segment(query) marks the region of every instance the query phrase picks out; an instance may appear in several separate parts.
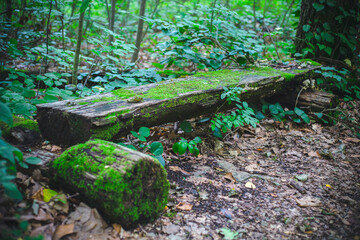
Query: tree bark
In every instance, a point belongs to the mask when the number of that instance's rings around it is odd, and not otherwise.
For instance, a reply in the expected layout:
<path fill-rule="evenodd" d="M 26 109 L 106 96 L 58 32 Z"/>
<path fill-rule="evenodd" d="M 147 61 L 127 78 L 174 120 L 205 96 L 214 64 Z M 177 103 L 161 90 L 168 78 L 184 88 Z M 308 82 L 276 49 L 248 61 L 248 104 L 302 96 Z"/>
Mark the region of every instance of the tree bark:
<path fill-rule="evenodd" d="M 359 4 L 357 0 L 349 0 L 345 1 L 341 0 L 329 1 L 322 3 L 318 0 L 302 0 L 300 17 L 295 40 L 296 49 L 297 53 L 305 53 L 302 57 L 315 59 L 320 58 L 329 58 L 339 60 L 349 59 L 353 62 L 356 57 L 354 51 L 356 44 L 355 38 L 357 34 L 357 20 L 359 13 Z"/>
<path fill-rule="evenodd" d="M 37 105 L 37 119 L 42 135 L 53 143 L 60 145 L 72 145 L 86 141 L 91 138 L 98 138 L 106 140 L 115 140 L 142 126 L 150 127 L 165 123 L 183 120 L 209 113 L 214 113 L 220 108 L 224 110 L 232 106 L 223 103 L 220 97 L 223 92 L 223 87 L 229 87 L 240 86 L 248 91 L 240 95 L 242 101 L 256 102 L 260 99 L 282 93 L 296 92 L 293 87 L 298 86 L 305 80 L 314 75 L 313 70 L 320 67 L 312 67 L 305 72 L 295 73 L 286 79 L 278 73 L 265 77 L 263 72 L 258 74 L 251 71 L 235 71 L 226 75 L 211 76 L 212 73 L 166 81 L 159 83 L 124 89 L 119 89 L 109 93 L 87 97 L 83 99 L 62 101 Z"/>
<path fill-rule="evenodd" d="M 139 17 L 137 34 L 136 38 L 136 42 L 135 44 L 136 48 L 132 56 L 131 62 L 133 63 L 137 61 L 139 56 L 140 46 L 142 41 L 143 33 L 144 18 L 146 5 L 146 0 L 141 0 L 140 10 Z"/>

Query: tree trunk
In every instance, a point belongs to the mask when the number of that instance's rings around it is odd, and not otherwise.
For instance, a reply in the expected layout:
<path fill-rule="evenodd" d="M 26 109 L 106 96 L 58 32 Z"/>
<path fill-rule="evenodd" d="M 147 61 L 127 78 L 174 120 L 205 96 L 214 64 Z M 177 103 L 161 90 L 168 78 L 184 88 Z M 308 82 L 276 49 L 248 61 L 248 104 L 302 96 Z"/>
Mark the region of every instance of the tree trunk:
<path fill-rule="evenodd" d="M 75 54 L 74 59 L 73 71 L 71 84 L 77 85 L 77 78 L 79 62 L 82 39 L 83 27 L 85 12 L 86 12 L 84 9 L 84 11 L 80 13 L 80 17 L 79 21 L 78 30 L 77 42 Z M 85 1 L 87 0 L 83 0 Z"/>
<path fill-rule="evenodd" d="M 136 48 L 132 56 L 131 62 L 133 63 L 137 61 L 138 59 L 140 49 L 141 41 L 142 43 L 143 31 L 144 19 L 146 4 L 146 0 L 141 0 L 141 3 L 139 17 L 137 34 L 136 39 L 136 45 L 135 43 Z"/>
<path fill-rule="evenodd" d="M 359 5 L 357 0 L 352 0 L 342 1 L 344 0 L 326 1 L 322 4 L 320 0 L 302 0 L 300 17 L 296 35 L 295 43 L 297 52 L 304 55 L 301 57 L 307 58 L 318 59 L 323 58 L 340 60 L 349 59 L 353 61 L 356 56 L 353 54 L 356 46 L 356 42 L 355 38 L 357 34 L 357 18 L 359 14 Z"/>
<path fill-rule="evenodd" d="M 50 177 L 57 182 L 54 183 L 75 193 L 79 193 L 82 200 L 91 206 L 97 208 L 110 222 L 119 224 L 126 229 L 133 227 L 137 227 L 139 223 L 146 223 L 155 219 L 163 210 L 167 203 L 168 198 L 169 184 L 166 171 L 156 159 L 150 156 L 134 150 L 121 146 L 117 144 L 100 140 L 95 140 L 74 146 L 65 151 L 60 157 L 51 162 L 54 174 Z"/>
<path fill-rule="evenodd" d="M 111 8 L 110 25 L 109 30 L 113 32 L 114 32 L 115 15 L 116 9 L 115 10 L 116 6 L 116 0 L 111 0 Z M 114 38 L 112 34 L 111 34 L 109 38 L 109 43 L 111 46 Z"/>
<path fill-rule="evenodd" d="M 224 110 L 232 106 L 225 104 L 220 97 L 223 92 L 223 87 L 231 87 L 240 86 L 248 91 L 240 95 L 241 100 L 251 102 L 257 102 L 262 98 L 269 97 L 277 94 L 294 92 L 293 86 L 298 86 L 305 80 L 314 75 L 313 70 L 320 67 L 313 67 L 302 72 L 268 72 L 264 69 L 235 70 L 231 72 L 218 72 L 200 73 L 191 77 L 165 81 L 159 83 L 123 89 L 119 89 L 109 93 L 87 97 L 83 99 L 62 101 L 37 105 L 37 118 L 42 135 L 55 144 L 62 145 L 72 145 L 86 141 L 91 138 L 98 138 L 106 140 L 115 140 L 142 126 L 150 127 L 165 123 L 183 120 L 202 115 L 216 113 L 220 106 Z"/>

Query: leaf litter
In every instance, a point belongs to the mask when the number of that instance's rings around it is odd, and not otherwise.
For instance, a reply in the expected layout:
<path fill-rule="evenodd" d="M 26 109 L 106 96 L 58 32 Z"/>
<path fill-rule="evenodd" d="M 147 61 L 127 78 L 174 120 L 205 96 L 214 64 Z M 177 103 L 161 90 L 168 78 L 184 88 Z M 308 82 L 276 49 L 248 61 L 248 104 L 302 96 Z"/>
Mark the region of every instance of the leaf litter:
<path fill-rule="evenodd" d="M 168 178 L 171 184 L 169 202 L 162 215 L 154 222 L 126 231 L 118 223 L 107 223 L 98 211 L 79 201 L 76 195 L 71 195 L 58 189 L 49 189 L 57 192 L 46 191 L 48 180 L 38 172 L 17 174 L 18 183 L 25 191 L 26 199 L 16 206 L 31 206 L 21 213 L 20 219 L 29 221 L 29 235 L 43 234 L 45 239 L 209 239 L 308 239 L 360 239 L 360 147 L 359 140 L 339 124 L 332 126 L 322 126 L 316 123 L 297 127 L 292 124 L 281 124 L 264 118 L 254 135 L 235 132 L 222 140 L 215 139 L 204 125 L 196 126 L 196 133 L 184 133 L 189 135 L 200 136 L 203 140 L 200 157 L 186 156 L 179 158 L 172 153 L 170 147 L 179 135 L 172 130 L 172 123 L 151 129 L 156 133 L 151 136 L 153 141 L 163 141 L 165 148 L 164 157 L 167 161 Z M 56 157 L 60 149 L 52 146 L 44 148 L 41 146 L 27 155 L 40 157 L 46 162 Z M 0 209 L 6 223 L 17 220 L 7 216 L 9 209 Z"/>

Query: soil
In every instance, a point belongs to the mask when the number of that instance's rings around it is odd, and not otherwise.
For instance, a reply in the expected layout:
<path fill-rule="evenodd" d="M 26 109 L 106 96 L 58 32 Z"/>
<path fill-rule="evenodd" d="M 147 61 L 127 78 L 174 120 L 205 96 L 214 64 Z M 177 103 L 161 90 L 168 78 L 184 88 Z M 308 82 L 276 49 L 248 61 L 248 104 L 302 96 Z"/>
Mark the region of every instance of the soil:
<path fill-rule="evenodd" d="M 304 124 L 282 123 L 269 119 L 263 119 L 257 128 L 240 128 L 228 135 L 223 139 L 214 138 L 209 130 L 209 122 L 200 124 L 193 120 L 194 133 L 175 132 L 173 124 L 152 128 L 151 141 L 163 141 L 168 177 L 171 186 L 168 205 L 162 214 L 155 222 L 139 226 L 135 229 L 126 231 L 116 224 L 105 223 L 97 212 L 79 201 L 76 195 L 67 195 L 68 209 L 43 202 L 37 194 L 48 186 L 48 180 L 38 171 L 18 174 L 17 180 L 27 199 L 0 211 L 6 219 L 2 224 L 7 228 L 11 227 L 16 219 L 11 217 L 15 211 L 19 213 L 21 219 L 30 221 L 26 233 L 34 236 L 40 233 L 47 239 L 212 239 L 360 239 L 360 139 L 356 138 L 347 123 L 339 122 L 334 126 L 325 126 L 318 123 Z M 182 136 L 189 140 L 199 135 L 203 142 L 200 146 L 200 155 L 196 157 L 189 155 L 178 157 L 171 150 L 171 145 Z M 33 148 L 27 156 L 33 155 L 47 160 L 54 158 L 65 149 L 47 143 Z M 358 122 L 360 101 L 351 103 L 355 107 L 348 111 Z M 34 198 L 42 211 L 34 214 Z M 23 150 L 30 149 L 25 146 L 18 146 Z M 350 106 L 342 103 L 343 110 Z M 14 210 L 14 206 L 23 208 L 20 210 Z M 84 213 L 89 215 L 85 220 Z M 6 207 L 6 201 L 1 204 Z"/>

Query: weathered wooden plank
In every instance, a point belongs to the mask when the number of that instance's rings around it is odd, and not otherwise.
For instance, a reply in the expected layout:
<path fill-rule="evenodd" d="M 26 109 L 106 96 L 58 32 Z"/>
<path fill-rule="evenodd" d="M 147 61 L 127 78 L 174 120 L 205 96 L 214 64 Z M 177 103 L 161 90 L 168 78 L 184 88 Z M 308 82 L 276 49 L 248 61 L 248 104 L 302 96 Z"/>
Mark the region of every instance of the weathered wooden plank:
<path fill-rule="evenodd" d="M 214 72 L 200 73 L 189 77 L 165 81 L 160 83 L 116 90 L 112 92 L 76 100 L 69 100 L 37 105 L 38 114 L 37 118 L 42 135 L 53 143 L 61 145 L 72 145 L 86 141 L 92 137 L 107 140 L 113 140 L 128 133 L 131 129 L 136 129 L 141 126 L 152 126 L 174 121 L 182 120 L 208 113 L 214 112 L 223 102 L 220 97 L 224 87 L 230 87 L 239 86 L 246 90 L 240 97 L 242 100 L 251 102 L 283 92 L 289 91 L 304 80 L 314 75 L 314 71 L 319 66 L 312 66 L 298 71 L 282 71 L 264 67 L 250 68 L 246 70 L 223 70 Z"/>

